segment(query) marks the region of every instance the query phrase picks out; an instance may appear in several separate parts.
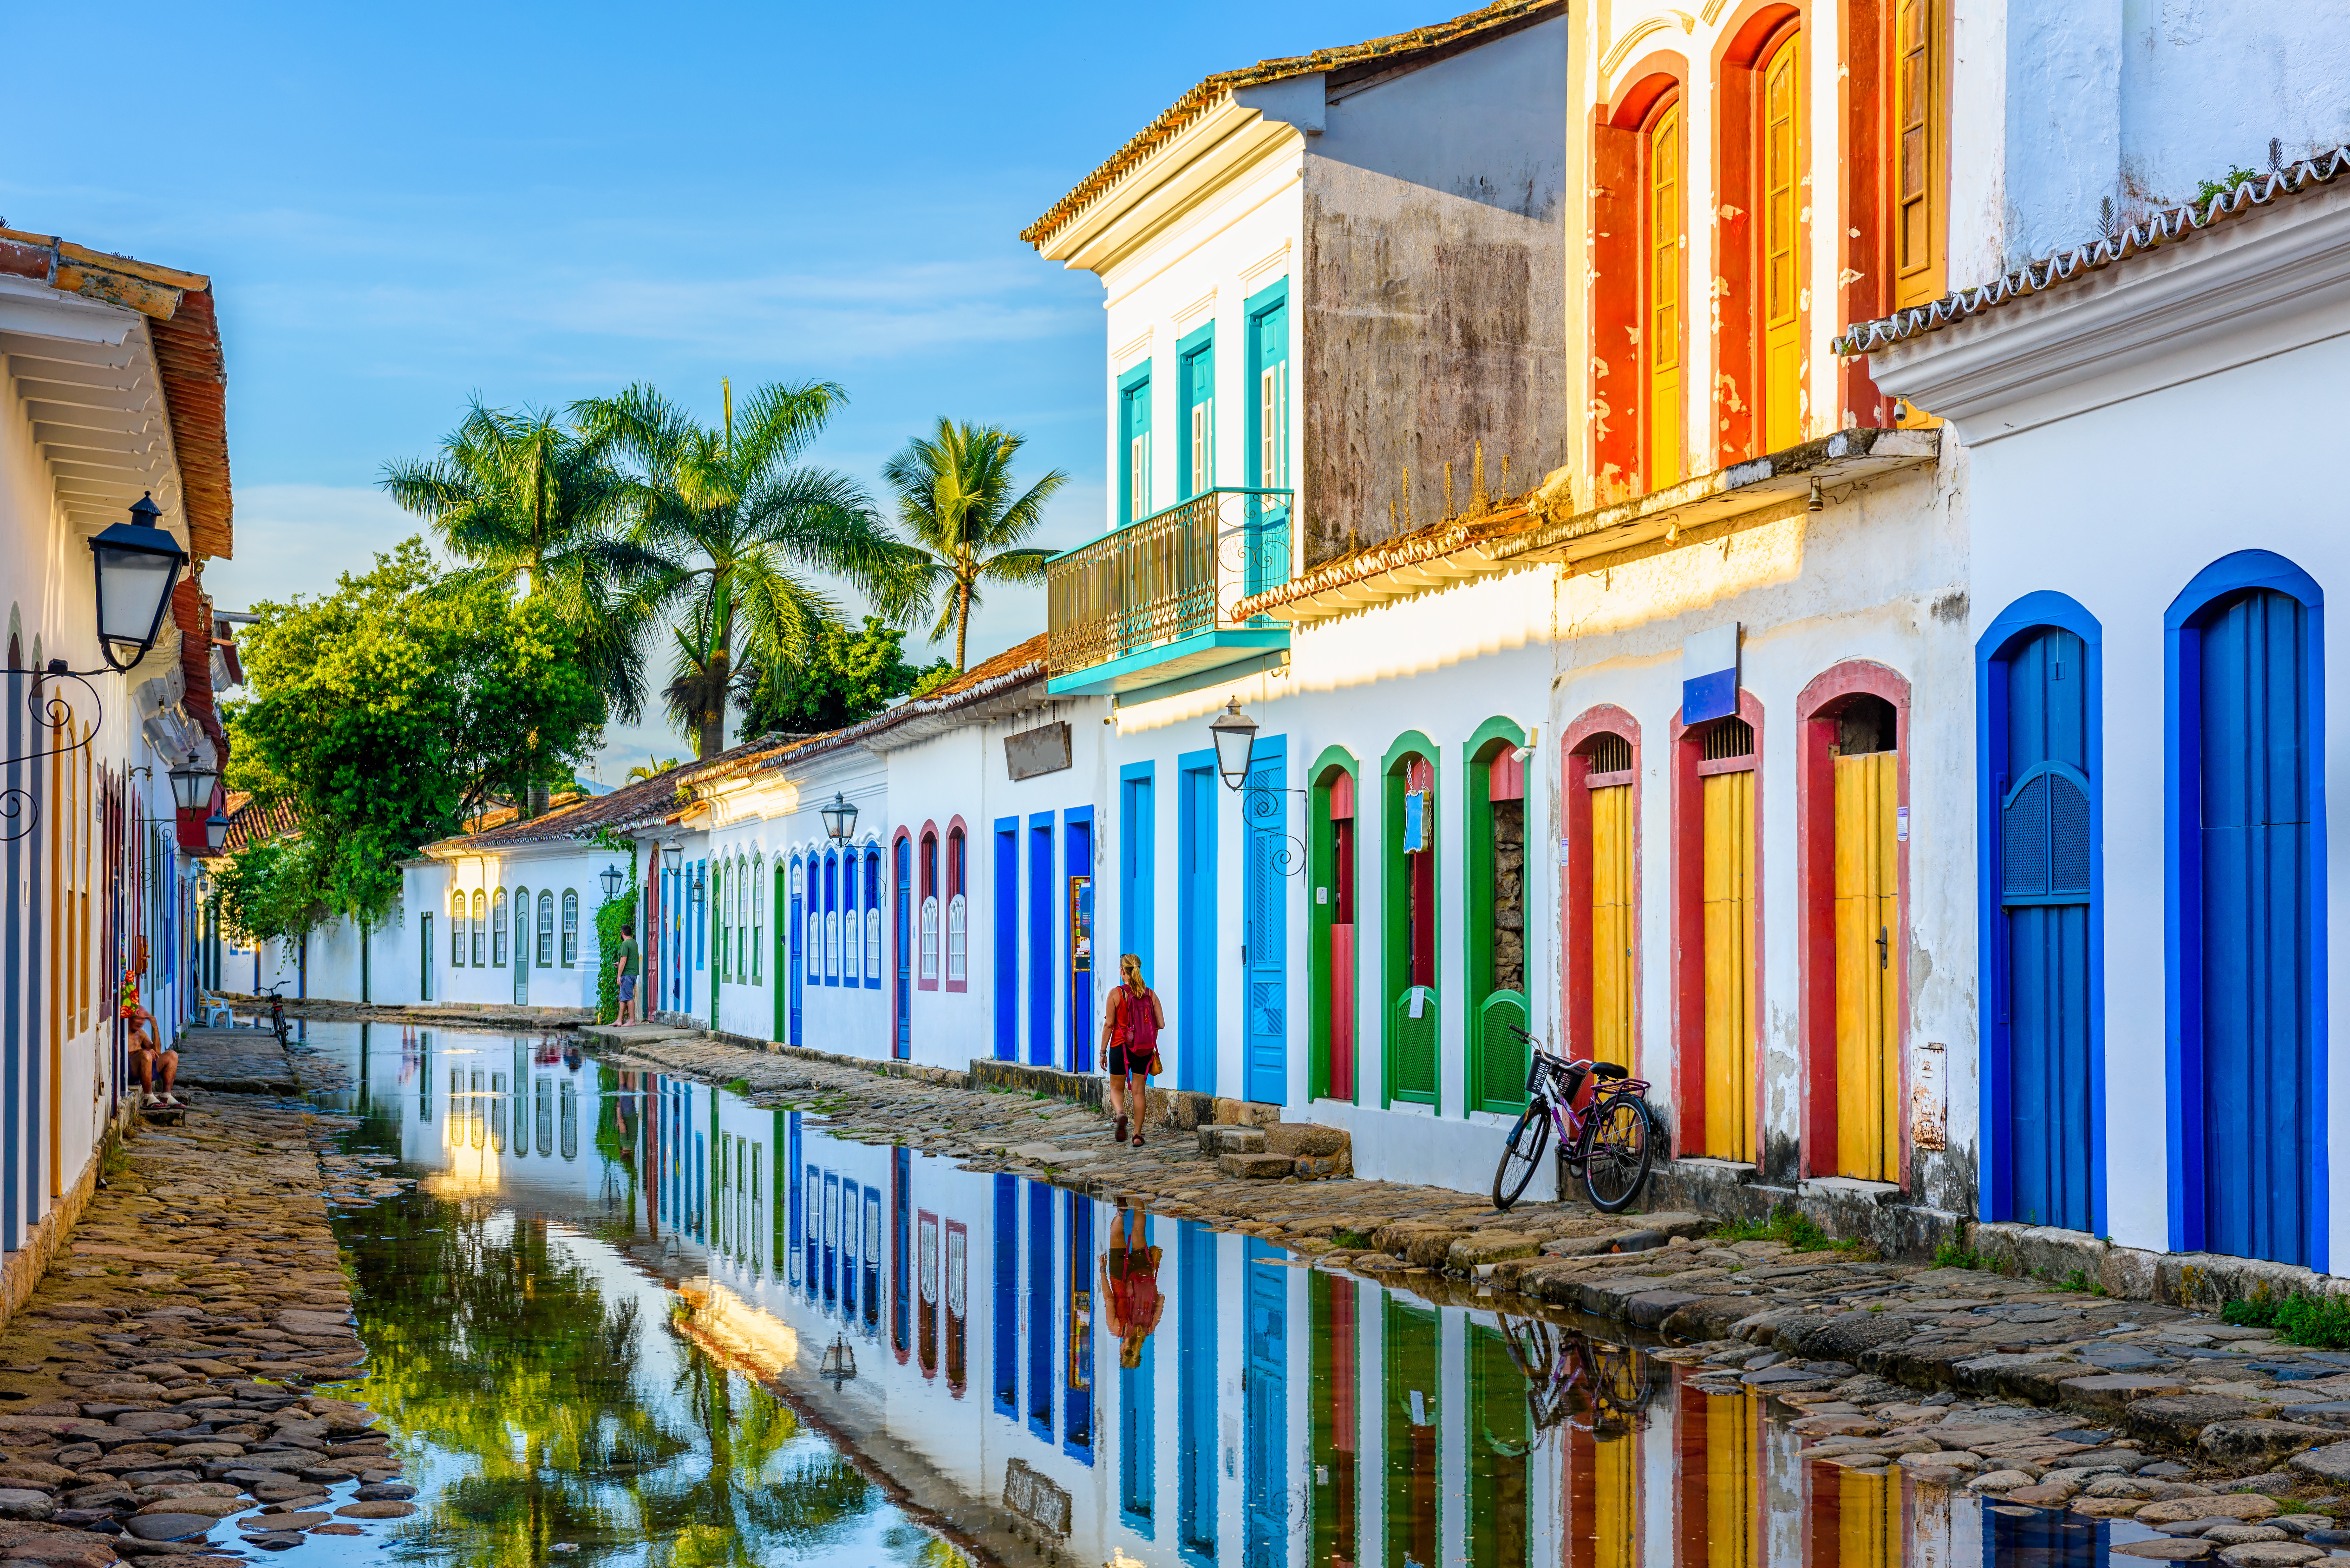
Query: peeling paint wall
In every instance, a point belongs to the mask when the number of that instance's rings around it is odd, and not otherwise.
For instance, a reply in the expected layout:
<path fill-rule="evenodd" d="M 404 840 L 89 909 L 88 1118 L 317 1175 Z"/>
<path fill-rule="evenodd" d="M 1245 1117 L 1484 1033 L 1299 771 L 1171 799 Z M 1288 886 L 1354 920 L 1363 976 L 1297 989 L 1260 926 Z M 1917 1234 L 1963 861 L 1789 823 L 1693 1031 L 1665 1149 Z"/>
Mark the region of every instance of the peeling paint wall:
<path fill-rule="evenodd" d="M 1505 455 L 1511 488 L 1529 489 L 1565 457 L 1565 115 L 1568 22 L 1559 19 L 1367 88 L 1332 85 L 1325 131 L 1306 143 L 1302 305 L 1305 560 L 1309 566 L 1349 548 L 1429 524 L 1469 505 L 1476 444 L 1483 443 L 1488 490 L 1501 493 Z M 1445 462 L 1453 463 L 1451 506 L 1446 505 Z"/>

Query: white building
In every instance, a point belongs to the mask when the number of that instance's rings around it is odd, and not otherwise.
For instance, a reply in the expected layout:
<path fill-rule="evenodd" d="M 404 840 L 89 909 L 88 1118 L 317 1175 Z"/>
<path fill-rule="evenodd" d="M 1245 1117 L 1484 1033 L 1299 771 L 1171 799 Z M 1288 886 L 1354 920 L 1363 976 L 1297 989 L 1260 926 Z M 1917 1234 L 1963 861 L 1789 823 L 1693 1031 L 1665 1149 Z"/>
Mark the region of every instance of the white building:
<path fill-rule="evenodd" d="M 192 1016 L 203 977 L 195 875 L 227 750 L 213 692 L 234 676 L 234 652 L 218 642 L 200 574 L 205 561 L 229 556 L 232 538 L 221 344 L 208 278 L 100 253 L 50 236 L 0 230 L 0 599 L 5 600 L 6 670 L 0 678 L 0 861 L 9 888 L 0 927 L 0 1241 L 6 1253 L 0 1313 L 21 1302 L 92 1188 L 99 1144 L 127 1102 L 120 1000 L 134 986 L 168 1041 Z M 133 518 L 141 501 L 183 564 L 143 658 L 133 646 L 100 652 L 92 535 Z M 169 774 L 176 767 L 193 784 L 194 808 L 179 810 Z"/>

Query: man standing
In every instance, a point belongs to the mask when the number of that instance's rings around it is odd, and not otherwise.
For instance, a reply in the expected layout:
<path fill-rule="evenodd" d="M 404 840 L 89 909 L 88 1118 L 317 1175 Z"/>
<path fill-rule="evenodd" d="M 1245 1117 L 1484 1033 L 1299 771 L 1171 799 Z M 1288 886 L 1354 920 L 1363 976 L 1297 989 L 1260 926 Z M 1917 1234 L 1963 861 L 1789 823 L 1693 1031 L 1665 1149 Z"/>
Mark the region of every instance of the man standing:
<path fill-rule="evenodd" d="M 616 973 L 619 1000 L 618 1023 L 624 1024 L 639 1022 L 636 1015 L 635 992 L 640 951 L 634 938 L 634 927 L 631 921 L 623 924 L 616 961 Z"/>

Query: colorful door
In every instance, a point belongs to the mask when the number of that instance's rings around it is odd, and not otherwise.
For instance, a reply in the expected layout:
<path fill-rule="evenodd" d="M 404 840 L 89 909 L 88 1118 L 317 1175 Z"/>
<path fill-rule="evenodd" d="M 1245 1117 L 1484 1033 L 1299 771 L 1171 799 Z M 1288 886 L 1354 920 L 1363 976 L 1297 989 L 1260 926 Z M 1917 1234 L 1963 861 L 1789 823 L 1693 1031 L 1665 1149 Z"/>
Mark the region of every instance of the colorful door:
<path fill-rule="evenodd" d="M 421 950 L 420 984 L 420 999 L 426 1002 L 433 1001 L 432 980 L 433 946 L 432 941 L 433 915 L 428 912 L 422 915 L 421 922 Z"/>
<path fill-rule="evenodd" d="M 789 895 L 785 866 L 779 860 L 774 869 L 773 908 L 787 916 L 775 927 L 774 936 L 776 950 L 772 956 L 771 981 L 782 982 L 771 984 L 773 1020 L 770 1038 L 775 1041 L 797 1043 L 789 1027 L 792 1006 L 796 1000 L 796 975 L 789 958 L 797 921 Z"/>
<path fill-rule="evenodd" d="M 1762 70 L 1761 190 L 1762 203 L 1763 452 L 1777 452 L 1802 440 L 1800 379 L 1802 362 L 1800 305 L 1804 283 L 1798 239 L 1804 192 L 1800 81 L 1801 36 L 1792 34 L 1780 44 Z"/>
<path fill-rule="evenodd" d="M 1065 822 L 1064 841 L 1068 979 L 1066 1067 L 1076 1074 L 1092 1073 L 1097 1024 L 1094 1013 L 1094 971 L 1097 946 L 1094 921 L 1092 823 L 1088 815 Z M 1109 967 L 1113 975 L 1116 971 L 1114 960 Z"/>
<path fill-rule="evenodd" d="M 790 863 L 788 905 L 788 1043 L 795 1046 L 803 1044 L 803 991 L 805 981 L 806 925 L 802 861 L 795 857 Z"/>
<path fill-rule="evenodd" d="M 1351 1100 L 1356 1093 L 1356 1030 L 1357 936 L 1356 915 L 1355 858 L 1356 853 L 1355 780 L 1340 771 L 1326 788 L 1328 821 L 1326 846 L 1326 860 L 1318 878 L 1314 913 L 1325 943 L 1326 1059 L 1323 1080 L 1324 1092 L 1335 1098 Z"/>
<path fill-rule="evenodd" d="M 1184 1220 L 1178 1229 L 1178 1475 L 1179 1491 L 1178 1549 L 1184 1561 L 1203 1568 L 1215 1561 L 1219 1521 L 1216 1491 L 1221 1456 L 1217 1416 L 1217 1334 L 1220 1305 L 1216 1288 L 1217 1235 L 1203 1225 Z"/>
<path fill-rule="evenodd" d="M 1898 987 L 1890 963 L 1899 937 L 1897 841 L 1898 753 L 1888 751 L 1834 758 L 1834 905 L 1836 1020 L 1837 1174 L 1891 1183 L 1900 1179 Z"/>
<path fill-rule="evenodd" d="M 1381 1306 L 1384 1335 L 1383 1424 L 1386 1450 L 1383 1568 L 1431 1568 L 1440 1562 L 1440 1511 L 1442 1491 L 1440 1430 L 1441 1326 L 1437 1310 L 1409 1304 L 1399 1296 L 1383 1293 Z"/>
<path fill-rule="evenodd" d="M 2006 1194 L 1996 1206 L 1999 1219 L 2088 1231 L 2095 1228 L 2090 1014 L 2092 784 L 2086 772 L 2088 716 L 2084 643 L 2071 632 L 2051 628 L 2036 634 L 2004 658 L 2007 706 L 2005 746 L 1999 779 L 1999 888 L 2002 935 L 1994 1016 L 2006 1062 L 2009 1138 Z"/>
<path fill-rule="evenodd" d="M 910 1018 L 912 948 L 910 842 L 900 836 L 894 847 L 893 942 L 894 950 L 893 1012 L 895 1018 L 895 1055 L 901 1060 L 910 1057 Z"/>
<path fill-rule="evenodd" d="M 1290 422 L 1289 313 L 1285 282 L 1248 301 L 1250 372 L 1253 387 L 1249 423 L 1253 438 L 1247 468 L 1250 485 L 1260 490 L 1290 491 Z M 1287 579 L 1291 560 L 1287 524 L 1292 509 L 1286 493 L 1255 499 L 1250 512 L 1258 530 L 1246 561 L 1245 590 L 1252 594 Z"/>
<path fill-rule="evenodd" d="M 1754 873 L 1754 772 L 1747 770 L 1701 777 L 1704 1023 L 1704 1150 L 1724 1159 L 1752 1162 L 1757 1157 L 1753 1123 L 1757 1080 L 1753 984 L 1755 945 Z"/>
<path fill-rule="evenodd" d="M 1684 1477 L 1701 1480 L 1702 1497 L 1697 1505 L 1705 1521 L 1703 1564 L 1708 1568 L 1760 1568 L 1766 1559 L 1762 1495 L 1764 1462 L 1760 1438 L 1761 1410 L 1756 1401 L 1699 1397 L 1700 1405 L 1692 1414 L 1704 1431 L 1702 1455 L 1683 1455 Z M 1839 1563 L 1838 1568 L 1861 1568 L 1858 1563 Z"/>
<path fill-rule="evenodd" d="M 1593 1008 L 1592 1056 L 1629 1068 L 1632 1064 L 1634 1000 L 1633 973 L 1633 878 L 1632 786 L 1627 783 L 1589 790 L 1592 867 L 1590 930 Z"/>
<path fill-rule="evenodd" d="M 1252 1102 L 1286 1104 L 1286 930 L 1289 843 L 1287 833 L 1284 742 L 1276 738 L 1257 741 L 1243 801 L 1247 836 L 1244 864 L 1243 961 L 1247 1007 L 1243 1096 Z"/>
<path fill-rule="evenodd" d="M 525 888 L 517 889 L 514 901 L 514 942 L 513 1002 L 516 1006 L 529 1005 L 529 971 L 534 951 L 533 940 L 533 906 L 529 890 Z"/>
<path fill-rule="evenodd" d="M 2204 1249 L 2295 1264 L 2312 1262 L 2309 1172 L 2324 1158 L 2309 973 L 2317 958 L 2312 945 L 2313 815 L 2309 782 L 2312 675 L 2306 667 L 2307 612 L 2298 600 L 2272 590 L 2254 590 L 2226 601 L 2202 621 L 2199 637 L 2201 991 Z"/>
<path fill-rule="evenodd" d="M 1433 763 L 1428 757 L 1411 753 L 1398 765 L 1399 779 L 1390 774 L 1391 809 L 1387 900 L 1394 943 L 1389 961 L 1388 1072 L 1389 1097 L 1430 1104 L 1437 1102 L 1440 1029 L 1436 961 L 1438 908 L 1436 876 L 1437 816 Z"/>
<path fill-rule="evenodd" d="M 1211 1093 L 1215 1085 L 1216 921 L 1215 811 L 1220 783 L 1212 766 L 1186 767 L 1180 776 L 1179 831 L 1179 1008 L 1175 1022 L 1179 1045 L 1178 1075 L 1180 1089 Z"/>
<path fill-rule="evenodd" d="M 1659 114 L 1648 131 L 1646 142 L 1648 181 L 1647 289 L 1648 430 L 1647 490 L 1653 492 L 1679 483 L 1682 470 L 1679 296 L 1681 278 L 1680 114 L 1678 102 Z"/>
<path fill-rule="evenodd" d="M 1244 1568 L 1285 1568 L 1289 1559 L 1286 1366 L 1287 1361 L 1286 1319 L 1291 1270 L 1282 1251 L 1253 1237 L 1243 1241 L 1247 1276 L 1246 1474 L 1244 1505 Z"/>
<path fill-rule="evenodd" d="M 1466 1325 L 1465 1346 L 1469 1365 L 1467 1560 L 1470 1568 L 1528 1568 L 1532 1561 L 1534 1431 L 1529 1415 L 1527 1378 L 1515 1363 L 1503 1333 L 1472 1320 Z"/>

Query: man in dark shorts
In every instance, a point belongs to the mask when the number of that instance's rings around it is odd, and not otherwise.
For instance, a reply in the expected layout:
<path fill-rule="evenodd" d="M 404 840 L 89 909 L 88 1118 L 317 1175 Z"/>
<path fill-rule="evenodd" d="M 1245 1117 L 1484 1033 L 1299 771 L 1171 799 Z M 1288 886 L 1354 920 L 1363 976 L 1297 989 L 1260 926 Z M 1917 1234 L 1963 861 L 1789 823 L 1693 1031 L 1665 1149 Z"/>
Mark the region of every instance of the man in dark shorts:
<path fill-rule="evenodd" d="M 143 1006 L 134 1006 L 129 1017 L 130 1029 L 126 1044 L 130 1071 L 143 1095 L 163 1106 L 177 1108 L 182 1104 L 173 1092 L 179 1058 L 176 1049 L 158 1049 L 153 1017 Z M 159 1074 L 161 1081 L 159 1092 L 155 1081 Z"/>
<path fill-rule="evenodd" d="M 1165 1300 L 1158 1286 L 1157 1273 L 1163 1251 L 1159 1247 L 1146 1245 L 1147 1218 L 1139 1208 L 1122 1205 L 1119 1216 L 1111 1222 L 1109 1249 L 1100 1263 L 1104 1297 L 1108 1305 L 1104 1326 L 1120 1340 L 1119 1365 L 1128 1368 L 1139 1366 L 1144 1344 L 1163 1315 Z"/>
<path fill-rule="evenodd" d="M 623 1024 L 637 1023 L 635 992 L 640 959 L 639 950 L 634 939 L 634 927 L 631 921 L 623 924 L 616 961 L 616 972 L 619 1002 L 617 1022 Z"/>

